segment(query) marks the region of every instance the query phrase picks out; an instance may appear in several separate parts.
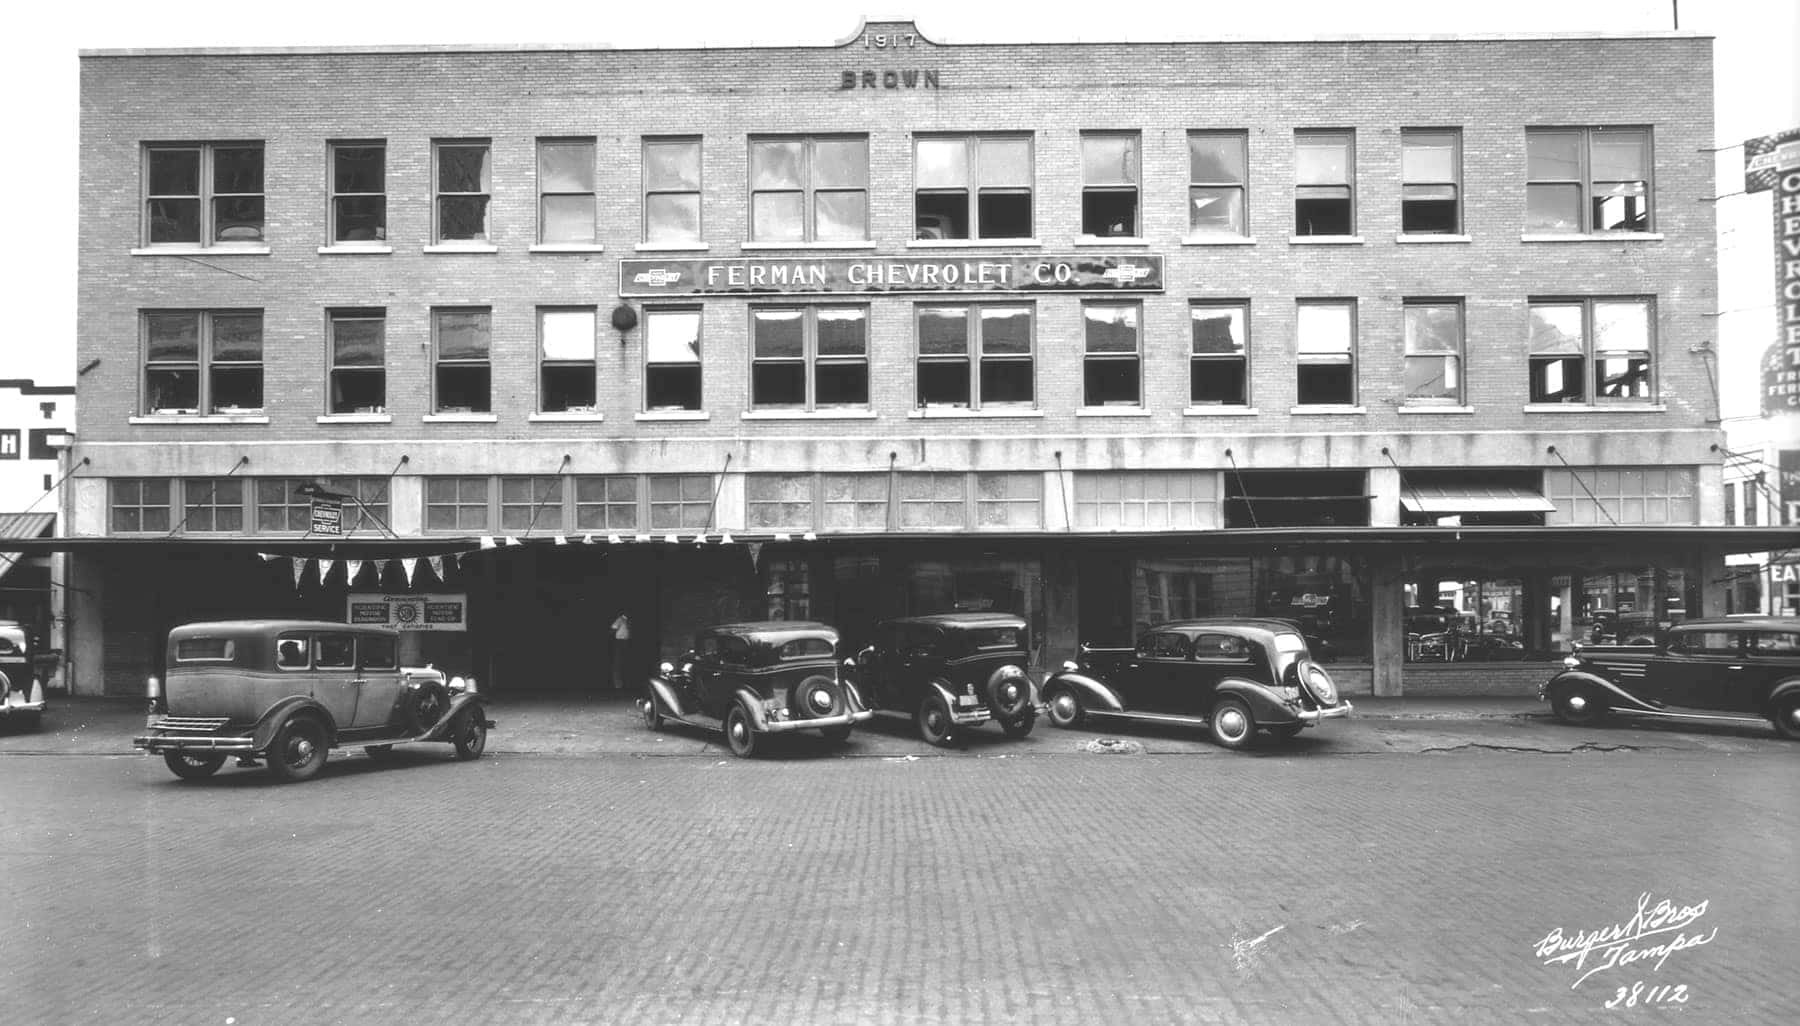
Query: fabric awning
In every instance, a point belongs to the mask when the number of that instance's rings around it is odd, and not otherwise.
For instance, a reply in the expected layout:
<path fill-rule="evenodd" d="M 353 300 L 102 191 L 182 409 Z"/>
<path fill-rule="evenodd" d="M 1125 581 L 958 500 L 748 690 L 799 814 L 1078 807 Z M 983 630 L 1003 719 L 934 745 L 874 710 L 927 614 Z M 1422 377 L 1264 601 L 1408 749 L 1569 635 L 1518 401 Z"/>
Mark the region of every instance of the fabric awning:
<path fill-rule="evenodd" d="M 1403 508 L 1410 512 L 1436 514 L 1519 512 L 1553 512 L 1557 507 L 1542 495 L 1527 488 L 1501 485 L 1421 485 L 1403 487 L 1401 497 Z"/>
<path fill-rule="evenodd" d="M 0 539 L 38 539 L 47 535 L 55 521 L 55 513 L 0 513 Z M 23 553 L 15 551 L 0 551 L 0 578 L 4 578 L 23 558 Z"/>

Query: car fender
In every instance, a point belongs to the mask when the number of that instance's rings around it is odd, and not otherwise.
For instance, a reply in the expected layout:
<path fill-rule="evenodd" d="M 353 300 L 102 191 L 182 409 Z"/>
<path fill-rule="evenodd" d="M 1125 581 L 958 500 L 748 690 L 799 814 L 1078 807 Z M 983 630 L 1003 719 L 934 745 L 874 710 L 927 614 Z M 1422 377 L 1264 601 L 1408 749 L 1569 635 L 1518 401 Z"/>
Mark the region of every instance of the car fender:
<path fill-rule="evenodd" d="M 950 683 L 942 678 L 934 678 L 928 682 L 928 687 L 942 699 L 948 709 L 953 711 L 958 709 L 956 695 Z"/>
<path fill-rule="evenodd" d="M 1764 703 L 1764 716 L 1774 715 L 1774 705 L 1782 699 L 1800 692 L 1800 675 L 1795 675 L 1778 681 L 1772 686 Z"/>
<path fill-rule="evenodd" d="M 1609 703 L 1618 706 L 1656 711 L 1656 707 L 1631 694 L 1600 674 L 1578 669 L 1560 671 L 1544 685 L 1545 697 L 1552 699 L 1559 693 L 1577 685 L 1600 691 L 1608 696 Z"/>
<path fill-rule="evenodd" d="M 680 691 L 674 683 L 661 676 L 649 678 L 648 687 L 650 693 L 649 700 L 656 704 L 663 715 L 680 719 L 685 718 L 690 714 L 680 700 Z"/>
<path fill-rule="evenodd" d="M 839 683 L 843 689 L 847 708 L 852 713 L 860 713 L 868 710 L 869 706 L 862 696 L 856 683 L 847 676 L 840 676 Z"/>
<path fill-rule="evenodd" d="M 733 701 L 744 706 L 750 718 L 752 730 L 766 731 L 768 722 L 762 699 L 753 689 L 740 686 L 734 692 Z"/>
<path fill-rule="evenodd" d="M 337 726 L 329 711 L 320 703 L 307 696 L 291 696 L 277 702 L 260 717 L 253 731 L 253 752 L 263 752 L 273 743 L 276 733 L 294 714 L 303 712 L 316 716 L 324 725 L 326 731 L 328 746 L 336 747 Z"/>
<path fill-rule="evenodd" d="M 1286 700 L 1262 683 L 1243 678 L 1228 677 L 1221 680 L 1215 689 L 1214 700 L 1227 696 L 1238 697 L 1249 706 L 1254 720 L 1259 725 L 1292 723 L 1298 721 L 1295 709 L 1287 705 Z"/>
<path fill-rule="evenodd" d="M 1055 674 L 1045 680 L 1042 691 L 1047 694 L 1059 688 L 1067 688 L 1075 692 L 1088 710 L 1095 712 L 1123 712 L 1124 706 L 1117 694 L 1105 683 L 1090 676 L 1078 672 L 1064 671 Z"/>
<path fill-rule="evenodd" d="M 444 740 L 456 718 L 463 709 L 474 706 L 473 715 L 486 719 L 485 708 L 481 696 L 477 695 L 459 694 L 452 697 L 445 714 L 434 728 L 419 738 L 426 741 Z"/>

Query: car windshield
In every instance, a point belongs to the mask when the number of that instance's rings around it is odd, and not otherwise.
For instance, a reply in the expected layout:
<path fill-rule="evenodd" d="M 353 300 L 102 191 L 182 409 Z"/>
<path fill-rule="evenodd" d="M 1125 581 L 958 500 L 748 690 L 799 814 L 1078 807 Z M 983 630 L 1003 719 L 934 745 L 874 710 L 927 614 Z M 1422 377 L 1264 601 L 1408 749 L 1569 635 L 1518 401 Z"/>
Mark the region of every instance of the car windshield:
<path fill-rule="evenodd" d="M 1305 640 L 1301 635 L 1293 633 L 1276 633 L 1273 638 L 1278 664 L 1275 669 L 1278 677 L 1285 672 L 1287 667 L 1298 660 L 1309 656 Z"/>
<path fill-rule="evenodd" d="M 822 638 L 801 638 L 786 642 L 781 646 L 778 657 L 783 661 L 833 656 L 835 649 L 829 640 Z"/>
<path fill-rule="evenodd" d="M 974 647 L 980 649 L 1016 649 L 1022 647 L 1021 632 L 1017 627 L 998 627 L 973 630 L 968 633 Z"/>

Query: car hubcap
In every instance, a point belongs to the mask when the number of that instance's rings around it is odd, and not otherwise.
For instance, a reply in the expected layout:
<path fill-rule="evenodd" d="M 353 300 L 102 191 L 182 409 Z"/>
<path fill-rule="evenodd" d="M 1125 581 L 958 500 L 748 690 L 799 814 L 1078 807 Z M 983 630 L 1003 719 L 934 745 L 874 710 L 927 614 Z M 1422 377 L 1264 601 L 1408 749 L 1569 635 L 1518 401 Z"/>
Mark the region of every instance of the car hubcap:
<path fill-rule="evenodd" d="M 926 713 L 926 727 L 928 732 L 935 736 L 942 733 L 944 722 L 943 713 L 933 708 Z"/>
<path fill-rule="evenodd" d="M 294 741 L 291 746 L 292 762 L 302 763 L 310 759 L 315 748 L 309 739 L 299 738 Z"/>
<path fill-rule="evenodd" d="M 1233 739 L 1242 736 L 1247 726 L 1246 718 L 1241 711 L 1233 708 L 1222 712 L 1219 717 L 1220 732 L 1224 735 Z"/>
<path fill-rule="evenodd" d="M 1791 707 L 1789 711 L 1789 719 L 1791 723 L 1797 727 L 1800 727 L 1800 703 Z"/>
<path fill-rule="evenodd" d="M 1057 695 L 1054 705 L 1054 710 L 1059 719 L 1066 720 L 1072 719 L 1076 711 L 1076 703 L 1073 697 L 1067 694 Z"/>
<path fill-rule="evenodd" d="M 730 726 L 731 737 L 734 743 L 741 744 L 746 736 L 746 729 L 742 720 L 734 720 Z"/>
<path fill-rule="evenodd" d="M 1583 696 L 1577 695 L 1573 695 L 1567 699 L 1567 705 L 1570 711 L 1578 713 L 1583 711 L 1587 705 L 1587 701 Z"/>

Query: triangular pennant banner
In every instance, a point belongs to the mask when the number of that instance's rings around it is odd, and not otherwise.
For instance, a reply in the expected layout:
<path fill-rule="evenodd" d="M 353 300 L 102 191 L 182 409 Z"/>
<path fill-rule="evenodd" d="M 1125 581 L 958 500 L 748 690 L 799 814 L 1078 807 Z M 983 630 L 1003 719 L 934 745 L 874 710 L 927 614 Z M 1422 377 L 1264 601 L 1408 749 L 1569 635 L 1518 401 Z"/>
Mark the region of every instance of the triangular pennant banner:
<path fill-rule="evenodd" d="M 320 569 L 319 574 L 320 583 L 323 584 L 335 564 L 335 560 L 327 559 L 318 560 Z"/>
<path fill-rule="evenodd" d="M 346 580 L 346 584 L 353 584 L 361 570 L 364 560 L 348 559 L 345 562 L 347 575 Z"/>
<path fill-rule="evenodd" d="M 734 543 L 733 536 L 728 532 L 722 534 L 719 540 L 719 544 L 724 545 L 730 545 Z"/>
<path fill-rule="evenodd" d="M 271 561 L 280 558 L 278 554 L 272 553 L 258 553 L 259 558 L 265 561 Z"/>
<path fill-rule="evenodd" d="M 817 541 L 817 534 L 812 531 L 808 531 L 802 536 L 804 541 Z"/>
<path fill-rule="evenodd" d="M 427 557 L 428 564 L 433 573 L 440 582 L 444 581 L 444 566 L 443 561 L 444 557 L 440 555 L 435 555 Z"/>
<path fill-rule="evenodd" d="M 518 546 L 522 544 L 519 538 L 508 536 L 504 539 L 506 546 Z"/>
<path fill-rule="evenodd" d="M 753 567 L 758 565 L 760 555 L 763 545 L 761 542 L 749 542 L 747 545 L 753 563 Z"/>
<path fill-rule="evenodd" d="M 295 585 L 297 589 L 300 585 L 302 577 L 305 571 L 307 559 L 299 557 L 292 557 L 291 562 Z"/>
<path fill-rule="evenodd" d="M 672 533 L 665 536 L 663 540 L 670 544 L 678 544 L 680 540 L 677 534 Z"/>
<path fill-rule="evenodd" d="M 402 557 L 400 561 L 403 571 L 406 583 L 409 588 L 412 584 L 418 561 L 418 557 Z"/>
<path fill-rule="evenodd" d="M 492 536 L 482 536 L 480 540 L 480 549 L 491 549 L 496 547 L 496 539 Z"/>
<path fill-rule="evenodd" d="M 555 536 L 554 543 L 559 546 L 568 544 L 568 540 L 566 536 L 560 533 Z"/>

